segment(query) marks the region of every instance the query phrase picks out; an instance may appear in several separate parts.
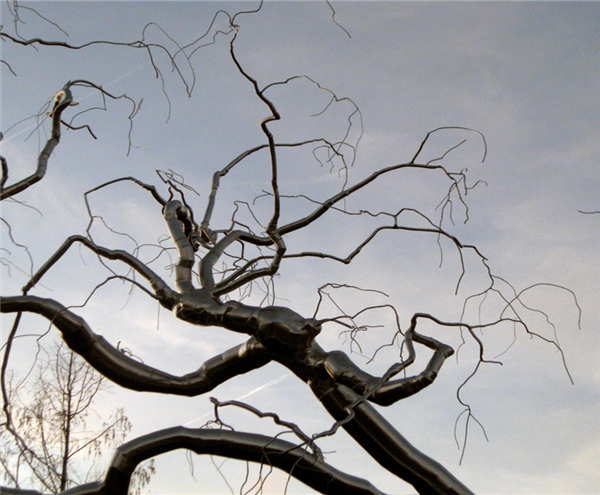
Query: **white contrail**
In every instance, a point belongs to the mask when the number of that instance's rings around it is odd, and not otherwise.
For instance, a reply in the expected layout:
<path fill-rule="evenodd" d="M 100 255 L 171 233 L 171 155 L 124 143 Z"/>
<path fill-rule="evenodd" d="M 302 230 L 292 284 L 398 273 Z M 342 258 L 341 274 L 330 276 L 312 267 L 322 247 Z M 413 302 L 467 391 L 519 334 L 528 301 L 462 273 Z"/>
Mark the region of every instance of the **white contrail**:
<path fill-rule="evenodd" d="M 279 383 L 289 378 L 291 375 L 289 372 L 277 378 L 270 381 L 235 399 L 233 399 L 239 401 L 248 397 L 266 388 L 270 387 Z M 213 415 L 212 412 L 191 420 L 182 425 L 186 427 L 195 422 L 203 420 Z"/>

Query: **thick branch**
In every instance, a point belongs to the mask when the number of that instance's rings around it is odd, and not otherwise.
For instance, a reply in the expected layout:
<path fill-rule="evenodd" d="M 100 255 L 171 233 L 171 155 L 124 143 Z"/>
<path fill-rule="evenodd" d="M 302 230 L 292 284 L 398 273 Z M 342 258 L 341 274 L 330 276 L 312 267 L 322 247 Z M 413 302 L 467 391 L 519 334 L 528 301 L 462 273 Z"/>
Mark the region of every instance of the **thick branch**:
<path fill-rule="evenodd" d="M 226 249 L 233 243 L 241 238 L 245 233 L 241 231 L 234 231 L 227 234 L 214 245 L 202 259 L 200 267 L 200 278 L 203 289 L 213 289 L 215 285 L 213 272 L 214 266 Z"/>
<path fill-rule="evenodd" d="M 369 404 L 363 401 L 359 395 L 342 385 L 331 387 L 326 379 L 323 384 L 318 380 L 311 383 L 311 387 L 322 403 L 333 417 L 342 423 L 343 428 L 383 467 L 414 486 L 420 495 L 475 495 L 441 465 L 418 450 L 388 422 Z"/>
<path fill-rule="evenodd" d="M 342 472 L 324 462 L 314 455 L 306 452 L 302 447 L 286 441 L 256 434 L 224 430 L 188 429 L 181 426 L 155 432 L 127 443 L 117 449 L 103 482 L 87 484 L 64 492 L 58 495 L 127 495 L 131 477 L 136 467 L 145 460 L 164 453 L 179 449 L 187 449 L 199 454 L 215 455 L 240 460 L 260 463 L 276 467 L 321 493 L 335 495 L 342 493 L 350 495 L 382 495 L 384 494 L 367 481 Z M 38 492 L 2 487 L 2 493 L 9 495 L 42 495 Z"/>
<path fill-rule="evenodd" d="M 184 229 L 183 224 L 188 218 L 187 208 L 179 201 L 174 200 L 167 203 L 164 210 L 164 216 L 172 238 L 175 244 L 179 254 L 179 260 L 175 268 L 175 284 L 178 290 L 182 293 L 189 292 L 194 289 L 191 280 L 192 270 L 195 258 L 194 254 L 194 250 Z"/>
<path fill-rule="evenodd" d="M 270 359 L 264 348 L 253 339 L 207 361 L 195 372 L 179 377 L 161 371 L 132 359 L 112 345 L 101 336 L 94 333 L 86 321 L 82 318 L 52 299 L 46 299 L 35 296 L 15 296 L 13 297 L 0 297 L 0 312 L 5 313 L 29 312 L 38 314 L 46 318 L 62 333 L 63 339 L 70 349 L 83 357 L 92 367 L 112 381 L 126 388 L 139 391 L 147 391 L 187 396 L 196 396 L 211 390 L 228 379 L 265 365 Z"/>

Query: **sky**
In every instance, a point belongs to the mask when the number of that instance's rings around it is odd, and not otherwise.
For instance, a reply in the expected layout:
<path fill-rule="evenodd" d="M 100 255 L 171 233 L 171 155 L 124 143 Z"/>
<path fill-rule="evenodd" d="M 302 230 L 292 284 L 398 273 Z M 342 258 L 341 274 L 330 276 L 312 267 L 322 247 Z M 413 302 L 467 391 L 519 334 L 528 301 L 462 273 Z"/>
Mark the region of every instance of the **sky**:
<path fill-rule="evenodd" d="M 272 127 L 281 141 L 322 136 L 338 141 L 346 133 L 358 152 L 346 175 L 338 162 L 322 167 L 307 149 L 280 153 L 281 187 L 285 194 L 323 198 L 383 167 L 410 161 L 429 131 L 450 125 L 480 131 L 436 131 L 422 153 L 423 161 L 435 159 L 466 139 L 442 161 L 453 171 L 466 171 L 469 181 L 468 210 L 456 200 L 444 226 L 466 244 L 477 244 L 493 273 L 523 293 L 523 303 L 542 312 L 522 312 L 532 330 L 559 343 L 562 350 L 507 324 L 481 332 L 487 358 L 503 363 L 484 365 L 459 393 L 485 431 L 472 421 L 467 429 L 457 390 L 477 365 L 477 346 L 459 331 L 422 326 L 424 330 L 458 349 L 433 385 L 420 394 L 379 411 L 412 443 L 442 464 L 477 494 L 591 494 L 600 492 L 600 213 L 600 152 L 600 2 L 340 2 L 332 3 L 298 2 L 266 2 L 259 14 L 238 16 L 237 59 L 261 87 L 301 74 L 334 92 L 339 102 L 305 78 L 268 90 L 283 118 Z M 130 129 L 130 102 L 117 100 L 79 115 L 73 123 L 91 125 L 97 140 L 84 131 L 66 131 L 42 181 L 2 207 L 17 247 L 3 223 L 3 294 L 17 294 L 28 278 L 69 235 L 85 233 L 90 221 L 82 193 L 106 181 L 126 176 L 161 185 L 155 170 L 173 170 L 195 189 L 186 196 L 197 213 L 204 208 L 213 173 L 245 150 L 265 141 L 258 124 L 269 114 L 227 56 L 229 37 L 221 34 L 174 72 L 159 50 L 153 52 L 163 80 L 156 77 L 145 51 L 98 44 L 81 51 L 25 48 L 2 42 L 2 56 L 17 76 L 2 65 L 2 153 L 9 162 L 11 182 L 32 170 L 45 133 L 32 119 L 68 80 L 86 79 L 142 103 Z M 326 300 L 319 315 L 352 314 L 369 305 L 394 304 L 404 328 L 414 312 L 427 312 L 445 320 L 459 320 L 465 299 L 486 287 L 486 272 L 474 256 L 466 259 L 467 271 L 456 291 L 462 268 L 451 244 L 423 235 L 391 231 L 378 237 L 348 266 L 317 260 L 284 262 L 276 281 L 276 302 L 307 316 L 315 313 L 319 287 L 328 282 L 375 289 L 386 294 L 346 289 L 330 291 L 340 309 Z M 20 35 L 80 43 L 91 40 L 132 41 L 141 38 L 171 47 L 192 43 L 207 31 L 218 8 L 232 13 L 257 6 L 256 2 L 41 2 L 28 4 L 69 34 L 22 8 Z M 205 360 L 244 340 L 221 329 L 188 327 L 128 285 L 112 283 L 97 290 L 78 313 L 111 342 L 127 348 L 146 363 L 177 375 L 192 372 Z M 123 182 L 88 196 L 95 219 L 90 231 L 99 245 L 130 250 L 141 244 L 140 257 L 152 258 L 155 244 L 167 233 L 158 205 L 145 192 Z M 226 383 L 209 394 L 221 400 L 240 399 L 264 411 L 274 411 L 312 435 L 329 428 L 332 421 L 308 389 L 285 368 L 272 364 Z M 98 403 L 99 414 L 123 406 L 134 427 L 129 438 L 176 425 L 200 427 L 213 417 L 209 397 L 184 398 L 132 393 L 114 386 Z M 160 457 L 150 489 L 154 494 L 238 494 L 246 471 L 245 464 L 174 453 Z M 416 206 L 436 216 L 445 193 L 441 176 L 397 172 L 346 203 L 347 210 L 395 211 Z M 397 347 L 385 347 L 371 363 L 370 357 L 395 334 L 394 314 L 384 309 L 367 314 L 371 328 L 357 336 L 356 344 L 336 325 L 327 326 L 317 340 L 326 350 L 343 349 L 366 371 L 382 374 L 398 357 Z M 89 252 L 75 248 L 45 276 L 32 293 L 78 307 L 108 275 Z M 324 250 L 346 256 L 381 219 L 334 214 L 287 241 L 290 250 Z M 227 226 L 237 200 L 251 204 L 269 184 L 267 157 L 259 154 L 224 178 L 213 225 Z M 387 494 L 415 493 L 379 467 L 343 431 L 321 445 L 332 465 L 369 480 Z M 224 409 L 223 417 L 241 431 L 272 432 L 274 427 L 241 411 Z M 11 364 L 23 375 L 35 361 L 36 338 L 20 338 Z M 473 321 L 497 318 L 499 306 L 493 295 L 480 306 L 472 299 L 465 314 Z M 40 341 L 47 344 L 58 332 L 33 315 L 24 319 L 23 334 L 49 334 Z M 103 105 L 93 91 L 79 87 L 73 113 Z M 299 198 L 284 202 L 283 222 L 302 216 L 311 206 Z M 264 493 L 282 493 L 288 476 L 273 472 L 264 486 Z M 268 220 L 270 203 L 264 197 L 253 203 L 257 217 Z M 290 495 L 313 493 L 294 480 L 286 488 Z M 264 298 L 259 285 L 245 302 L 257 304 Z M 241 203 L 239 221 L 255 221 Z M 424 352 L 412 368 L 416 374 L 427 360 Z M 7 4 L 2 5 L 2 24 L 10 25 Z M 509 284 L 499 280 L 498 286 L 511 295 Z M 219 16 L 212 29 L 227 26 Z"/>

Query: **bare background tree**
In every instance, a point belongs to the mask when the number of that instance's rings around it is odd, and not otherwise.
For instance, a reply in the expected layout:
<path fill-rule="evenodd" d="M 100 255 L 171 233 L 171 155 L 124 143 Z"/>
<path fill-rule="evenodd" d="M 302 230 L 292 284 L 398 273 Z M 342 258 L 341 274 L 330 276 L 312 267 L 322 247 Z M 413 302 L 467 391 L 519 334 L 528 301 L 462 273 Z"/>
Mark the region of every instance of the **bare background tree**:
<path fill-rule="evenodd" d="M 423 135 L 401 159 L 379 158 L 357 166 L 365 135 L 362 106 L 301 69 L 291 73 L 271 73 L 252 41 L 257 30 L 244 39 L 245 27 L 265 15 L 259 7 L 208 13 L 192 39 L 179 37 L 160 12 L 161 26 L 135 15 L 141 31 L 138 41 L 121 41 L 100 32 L 101 18 L 76 39 L 63 37 L 61 25 L 47 19 L 71 19 L 73 6 L 53 16 L 14 3 L 9 8 L 14 27 L 2 34 L 4 41 L 42 64 L 45 50 L 53 50 L 52 67 L 74 66 L 70 81 L 55 89 L 27 129 L 28 119 L 5 131 L 38 136 L 37 169 L 33 175 L 19 174 L 21 152 L 3 158 L 2 196 L 12 208 L 4 223 L 11 249 L 6 248 L 5 266 L 27 273 L 22 294 L 3 291 L 2 313 L 16 315 L 4 349 L 4 376 L 11 356 L 27 355 L 27 346 L 18 349 L 25 326 L 20 318 L 39 323 L 39 314 L 60 331 L 65 342 L 105 376 L 130 391 L 169 394 L 163 417 L 140 438 L 120 447 L 102 482 L 87 484 L 73 493 L 125 493 L 134 470 L 141 461 L 176 448 L 259 463 L 255 482 L 242 475 L 240 493 L 262 491 L 274 465 L 322 493 L 381 493 L 349 468 L 340 473 L 329 461 L 328 444 L 344 428 L 376 462 L 421 493 L 472 493 L 444 467 L 423 454 L 400 434 L 411 430 L 410 421 L 387 421 L 371 403 L 387 406 L 435 386 L 436 400 L 457 390 L 458 444 L 463 455 L 471 431 L 481 425 L 469 397 L 470 387 L 525 335 L 553 353 L 552 364 L 563 364 L 563 379 L 569 375 L 554 319 L 576 325 L 579 312 L 574 294 L 557 283 L 537 283 L 536 277 L 517 288 L 498 275 L 486 253 L 465 240 L 455 224 L 470 219 L 467 197 L 485 185 L 471 167 L 487 157 L 487 142 L 480 132 L 461 126 L 439 127 Z M 292 372 L 267 384 L 293 376 L 305 382 L 334 419 L 319 428 L 306 422 L 302 427 L 272 411 L 275 401 L 259 409 L 242 400 L 266 383 L 259 370 L 272 368 L 275 362 Z M 141 156 L 147 167 L 102 158 L 90 171 L 62 165 L 66 180 L 56 189 L 46 171 L 57 157 L 108 132 L 121 131 L 121 153 Z M 124 53 L 134 74 L 154 72 L 162 97 L 142 100 L 143 91 L 114 91 L 103 64 L 78 65 L 75 59 L 98 56 L 103 60 Z M 450 291 L 449 311 L 421 310 L 424 296 L 415 292 L 416 305 L 397 296 L 411 291 L 411 281 L 427 274 L 417 253 L 424 250 L 440 251 L 427 262 L 446 268 L 435 284 L 441 293 Z M 214 407 L 214 420 L 202 428 L 177 427 L 177 410 L 190 406 L 170 395 L 199 396 L 213 390 L 238 400 L 199 399 Z M 163 349 L 191 324 L 213 328 L 202 333 L 201 342 L 174 363 L 168 352 L 153 352 L 148 328 L 169 329 L 161 340 Z M 388 299 L 368 263 L 356 272 L 338 268 L 357 265 L 373 248 L 389 270 L 392 265 L 398 290 Z M 28 231 L 43 232 L 22 220 L 28 204 L 63 219 L 51 224 L 53 243 L 29 241 Z M 215 105 L 201 105 L 197 114 L 182 120 L 190 134 L 173 127 L 186 97 L 206 101 L 225 84 L 225 100 Z M 346 40 L 350 32 L 325 2 L 327 30 Z M 274 419 L 278 431 L 257 436 L 247 417 Z M 448 376 L 442 393 L 439 385 L 453 353 L 461 355 L 462 373 Z M 313 297 L 300 296 L 294 284 L 304 283 L 304 269 L 317 289 Z M 5 68 L 21 78 L 27 59 L 7 57 Z M 41 22 L 39 33 L 25 35 L 24 15 Z M 120 130 L 100 110 L 125 113 Z M 173 152 L 146 152 L 153 142 L 167 143 Z M 199 147 L 183 159 L 176 153 L 197 139 Z M 560 312 L 541 303 L 549 294 L 561 304 Z M 235 409 L 239 426 L 234 431 L 224 414 Z M 332 334 L 348 339 L 344 352 L 336 348 Z M 227 388 L 232 381 L 247 389 L 246 395 Z M 143 113 L 153 116 L 146 126 L 137 119 Z M 136 139 L 145 131 L 150 138 L 141 146 Z M 189 423 L 208 418 L 203 414 L 192 414 Z M 306 401 L 294 387 L 291 399 Z M 76 174 L 85 178 L 86 187 L 77 186 Z M 156 117 L 168 119 L 170 131 Z M 215 146 L 207 136 L 216 131 Z M 391 245 L 379 244 L 394 235 Z"/>
<path fill-rule="evenodd" d="M 42 358 L 29 378 L 22 381 L 16 376 L 10 376 L 2 383 L 6 389 L 5 415 L 10 417 L 10 429 L 5 422 L 0 433 L 1 442 L 0 463 L 3 469 L 4 482 L 11 486 L 32 488 L 52 493 L 59 493 L 73 486 L 100 479 L 103 475 L 98 465 L 99 459 L 109 451 L 122 444 L 131 428 L 131 424 L 122 409 L 115 409 L 111 416 L 102 419 L 95 416 L 94 403 L 98 395 L 109 386 L 109 382 L 60 342 L 51 346 L 47 357 Z M 149 481 L 154 468 L 152 463 L 135 472 L 131 493 L 139 493 Z"/>

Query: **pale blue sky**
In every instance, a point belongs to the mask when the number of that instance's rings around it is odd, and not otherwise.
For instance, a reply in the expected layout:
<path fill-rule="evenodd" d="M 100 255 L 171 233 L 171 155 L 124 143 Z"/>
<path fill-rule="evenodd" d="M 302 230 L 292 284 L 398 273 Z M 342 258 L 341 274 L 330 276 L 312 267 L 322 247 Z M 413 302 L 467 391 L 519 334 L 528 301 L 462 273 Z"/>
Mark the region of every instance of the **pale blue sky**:
<path fill-rule="evenodd" d="M 481 164 L 482 142 L 475 134 L 448 133 L 431 142 L 426 154 L 431 159 L 466 136 L 467 142 L 447 159 L 454 169 L 468 168 L 471 179 L 488 183 L 468 193 L 470 222 L 463 226 L 460 207 L 451 231 L 467 243 L 477 244 L 495 273 L 521 289 L 540 281 L 567 286 L 576 293 L 583 312 L 580 331 L 570 294 L 546 287 L 530 292 L 528 301 L 552 315 L 575 385 L 571 385 L 555 349 L 516 331 L 517 341 L 501 359 L 505 366 L 486 366 L 463 392 L 491 440 L 472 426 L 462 464 L 453 436 L 454 423 L 462 410 L 454 393 L 475 365 L 475 348 L 468 344 L 445 366 L 436 383 L 420 395 L 382 410 L 387 419 L 423 451 L 442 463 L 477 494 L 590 494 L 600 492 L 600 457 L 599 216 L 577 213 L 599 209 L 600 65 L 600 4 L 595 2 L 336 2 L 336 19 L 353 37 L 334 24 L 326 2 L 267 2 L 259 16 L 241 16 L 236 53 L 247 71 L 262 84 L 303 73 L 359 105 L 365 129 L 349 180 L 358 180 L 378 168 L 410 160 L 427 131 L 442 126 L 467 126 L 486 134 L 488 158 Z M 197 80 L 192 98 L 188 98 L 164 59 L 157 58 L 171 103 L 170 121 L 166 101 L 142 51 L 97 47 L 80 52 L 20 49 L 3 42 L 2 55 L 17 73 L 16 78 L 2 68 L 2 130 L 39 110 L 67 80 L 85 78 L 144 102 L 134 124 L 132 153 L 126 158 L 129 106 L 110 102 L 107 112 L 89 112 L 76 121 L 93 125 L 98 141 L 82 133 L 66 132 L 43 182 L 19 197 L 45 214 L 7 202 L 2 206 L 18 241 L 28 245 L 37 268 L 69 234 L 84 233 L 88 220 L 81 193 L 103 181 L 128 174 L 158 184 L 154 169 L 174 169 L 201 194 L 192 204 L 201 212 L 213 172 L 244 150 L 264 141 L 257 124 L 267 113 L 229 61 L 225 36 L 213 47 L 198 51 L 192 61 Z M 393 303 L 404 321 L 419 310 L 444 318 L 459 318 L 464 296 L 482 285 L 482 271 L 474 266 L 457 297 L 453 293 L 459 271 L 455 252 L 447 245 L 441 270 L 436 240 L 400 234 L 382 236 L 348 268 L 325 263 L 283 264 L 276 294 L 301 314 L 313 314 L 317 299 L 316 289 L 327 280 L 383 290 L 390 299 L 349 292 L 338 297 L 350 313 L 368 304 Z M 158 331 L 156 304 L 137 292 L 122 309 L 129 288 L 116 284 L 99 292 L 80 313 L 106 338 L 130 348 L 147 363 L 174 373 L 186 373 L 240 340 L 222 330 L 184 327 L 162 312 Z M 43 2 L 34 6 L 68 31 L 73 44 L 91 39 L 136 40 L 146 22 L 155 21 L 181 44 L 203 33 L 217 7 L 234 13 L 240 4 L 189 2 Z M 308 389 L 285 369 L 274 364 L 225 384 L 210 394 L 222 400 L 241 398 L 262 410 L 274 410 L 312 434 L 328 428 L 332 422 Z M 180 424 L 200 427 L 211 415 L 209 397 L 183 399 L 120 391 L 115 386 L 102 407 L 124 406 L 134 426 L 133 436 Z M 140 243 L 153 243 L 166 231 L 159 210 L 147 195 L 123 184 L 92 196 L 92 206 L 116 230 L 130 233 Z M 51 271 L 35 293 L 77 306 L 103 278 L 91 254 L 77 250 Z M 194 480 L 181 453 L 159 459 L 153 494 L 231 493 L 208 459 L 196 461 Z M 372 481 L 391 495 L 412 492 L 363 455 L 359 446 L 342 433 L 322 445 L 332 464 Z M 276 130 L 283 139 L 306 131 L 308 118 L 328 100 L 305 84 L 271 93 L 285 116 Z M 283 188 L 323 196 L 341 186 L 337 176 L 315 164 L 308 153 L 295 157 L 282 153 Z M 362 200 L 372 209 L 418 200 L 431 192 L 436 182 L 398 175 L 378 183 Z M 346 255 L 369 228 L 365 222 L 353 226 L 336 217 L 311 230 L 313 246 Z M 14 179 L 32 169 L 39 143 L 35 135 L 23 143 L 33 124 L 26 122 L 5 133 L 4 151 Z M 223 206 L 236 197 L 251 201 L 268 184 L 261 156 L 223 181 Z M 393 335 L 391 314 L 375 314 L 374 323 L 386 326 L 360 337 L 366 356 Z M 65 39 L 58 30 L 23 14 L 22 36 Z M 514 330 L 502 326 L 483 335 L 492 358 L 511 343 Z M 131 241 L 95 226 L 94 237 L 105 246 L 133 249 Z M 351 350 L 335 326 L 322 333 L 318 341 L 328 349 Z M 13 269 L 3 273 L 3 293 L 16 293 L 27 279 Z M 395 357 L 389 352 L 370 364 L 356 354 L 356 362 L 375 373 L 386 369 Z M 270 431 L 244 413 L 231 416 L 238 429 Z M 26 253 L 9 245 L 14 264 L 28 270 Z M 74 98 L 86 109 L 97 96 L 79 89 Z M 246 468 L 230 461 L 223 467 L 236 491 L 233 474 Z M 280 494 L 284 475 L 273 475 L 266 486 Z M 34 317 L 26 319 L 31 331 L 43 332 L 48 325 Z M 457 347 L 461 335 L 445 330 L 436 334 Z M 348 108 L 341 104 L 334 120 L 320 125 L 343 122 Z M 169 41 L 155 28 L 146 37 L 157 43 Z M 551 337 L 553 331 L 538 317 L 536 330 Z M 311 491 L 294 482 L 287 493 L 299 495 Z M 295 235 L 288 242 L 293 249 L 308 244 Z M 22 344 L 21 356 L 31 352 L 31 342 Z M 225 223 L 231 207 L 220 218 Z"/>

